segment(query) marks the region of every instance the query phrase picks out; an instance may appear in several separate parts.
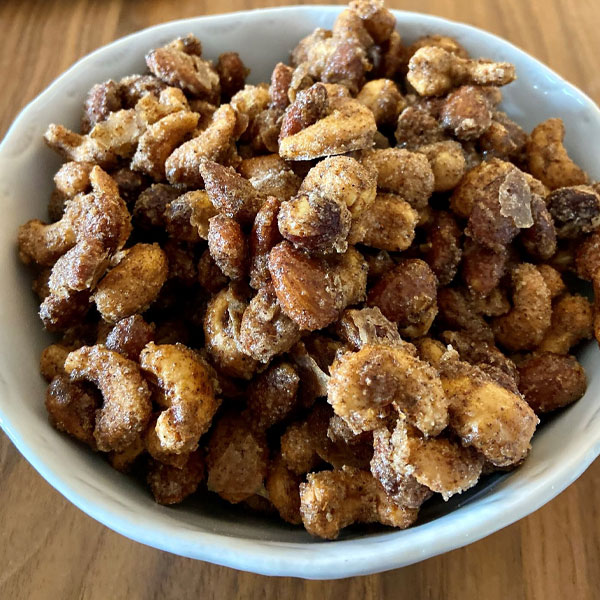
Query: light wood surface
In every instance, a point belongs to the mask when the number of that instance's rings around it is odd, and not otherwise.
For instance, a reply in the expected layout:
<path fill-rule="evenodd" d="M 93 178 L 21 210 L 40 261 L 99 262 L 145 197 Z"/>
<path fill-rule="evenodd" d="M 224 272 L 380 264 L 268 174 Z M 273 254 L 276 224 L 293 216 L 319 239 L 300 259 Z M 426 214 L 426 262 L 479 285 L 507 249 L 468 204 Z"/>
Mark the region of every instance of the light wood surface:
<path fill-rule="evenodd" d="M 355 599 L 408 598 L 416 600 L 445 598 L 478 599 L 600 599 L 600 460 L 595 463 L 574 485 L 545 507 L 520 522 L 469 546 L 406 568 L 378 575 L 327 582 L 312 582 L 288 578 L 268 578 L 169 555 L 125 539 L 87 517 L 55 491 L 25 461 L 4 435 L 0 432 L 0 598 L 64 599 L 231 598 Z M 282 0 L 180 0 L 173 2 L 162 0 L 0 0 L 0 138 L 23 106 L 45 88 L 49 82 L 84 54 L 125 34 L 165 20 L 281 4 Z M 596 102 L 600 102 L 600 37 L 600 4 L 593 0 L 397 0 L 390 7 L 425 12 L 469 23 L 501 35 L 536 56 L 589 94 Z"/>

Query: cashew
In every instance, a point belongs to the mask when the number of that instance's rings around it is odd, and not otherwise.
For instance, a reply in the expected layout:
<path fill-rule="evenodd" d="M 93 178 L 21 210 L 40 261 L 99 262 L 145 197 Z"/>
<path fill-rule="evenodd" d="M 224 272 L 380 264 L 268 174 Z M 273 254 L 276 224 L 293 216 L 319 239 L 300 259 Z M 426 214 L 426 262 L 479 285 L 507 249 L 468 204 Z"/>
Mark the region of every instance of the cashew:
<path fill-rule="evenodd" d="M 336 539 L 341 529 L 355 522 L 375 522 L 400 528 L 409 527 L 416 519 L 418 511 L 397 504 L 388 496 L 380 485 L 369 472 L 350 467 L 344 467 L 343 469 L 309 474 L 306 483 L 300 484 L 301 512 L 303 523 L 308 532 L 313 535 L 328 539 Z"/>
<path fill-rule="evenodd" d="M 237 162 L 234 133 L 237 121 L 236 112 L 230 104 L 223 104 L 216 110 L 208 127 L 196 137 L 184 143 L 173 151 L 165 162 L 166 177 L 171 184 L 182 183 L 195 187 L 202 187 L 203 179 L 199 171 L 199 167 L 203 159 L 212 160 L 229 164 Z"/>
<path fill-rule="evenodd" d="M 574 186 L 588 183 L 588 175 L 572 161 L 568 155 L 563 143 L 565 128 L 561 119 L 555 118 L 540 123 L 532 132 L 526 148 L 529 169 L 530 173 L 549 188 L 554 189 L 567 186 Z"/>
<path fill-rule="evenodd" d="M 151 411 L 150 392 L 137 364 L 101 345 L 85 346 L 70 353 L 65 362 L 65 372 L 70 375 L 72 381 L 87 380 L 95 384 L 99 389 L 103 398 L 103 407 L 97 412 L 94 436 L 98 449 L 103 451 L 122 450 L 134 441 L 143 431 L 149 420 Z"/>
<path fill-rule="evenodd" d="M 177 146 L 183 141 L 187 134 L 191 133 L 198 124 L 198 114 L 190 112 L 178 111 L 165 117 L 148 127 L 139 140 L 137 148 L 131 162 L 131 168 L 135 171 L 145 173 L 157 181 L 164 179 L 165 175 L 165 161 Z"/>
<path fill-rule="evenodd" d="M 219 77 L 211 62 L 201 59 L 201 44 L 191 33 L 186 38 L 179 38 L 163 47 L 152 50 L 146 57 L 146 63 L 151 72 L 167 84 L 184 89 L 192 95 L 210 98 L 218 98 L 220 90 Z"/>
<path fill-rule="evenodd" d="M 391 433 L 387 428 L 383 427 L 373 432 L 373 443 L 374 451 L 370 466 L 371 471 L 375 479 L 377 479 L 390 498 L 398 504 L 417 510 L 432 494 L 431 490 L 417 481 L 408 469 L 404 469 L 402 464 L 398 464 L 395 446 Z"/>
<path fill-rule="evenodd" d="M 125 251 L 122 259 L 100 282 L 97 286 L 93 298 L 97 308 L 104 320 L 110 323 L 115 323 L 121 319 L 145 311 L 156 298 L 167 277 L 167 262 L 165 254 L 157 244 L 137 244 L 131 248 Z"/>
<path fill-rule="evenodd" d="M 164 394 L 164 401 L 168 407 L 159 416 L 156 423 L 155 431 L 162 449 L 170 453 L 181 454 L 197 449 L 199 437 L 208 430 L 219 404 L 215 398 L 211 377 L 204 364 L 193 351 L 180 344 L 172 345 L 156 345 L 150 341 L 140 354 L 140 364 L 142 369 L 153 376 Z"/>
<path fill-rule="evenodd" d="M 374 168 L 377 172 L 377 186 L 379 190 L 396 194 L 409 203 L 413 208 L 418 209 L 426 205 L 434 189 L 434 175 L 426 157 L 420 154 L 396 148 L 369 150 L 362 153 L 361 162 L 364 166 Z"/>
<path fill-rule="evenodd" d="M 483 467 L 483 456 L 470 447 L 465 448 L 455 441 L 447 437 L 425 438 L 414 428 L 407 424 L 404 418 L 399 418 L 390 439 L 391 449 L 391 461 L 394 467 L 401 475 L 413 477 L 418 483 L 425 486 L 431 491 L 440 493 L 445 500 L 472 487 L 477 483 Z"/>
<path fill-rule="evenodd" d="M 531 264 L 523 263 L 514 270 L 512 275 L 513 287 L 513 309 L 506 315 L 498 317 L 493 321 L 492 325 L 497 342 L 509 351 L 532 350 L 540 344 L 551 325 L 552 310 L 550 292 L 540 272 Z"/>
<path fill-rule="evenodd" d="M 516 78 L 514 65 L 503 62 L 494 62 L 484 59 L 475 60 L 462 58 L 442 48 L 434 46 L 424 46 L 416 51 L 409 61 L 407 78 L 409 82 L 421 96 L 442 96 L 453 88 L 463 84 L 488 85 L 494 85 L 499 86 L 508 84 Z"/>
<path fill-rule="evenodd" d="M 269 499 L 273 503 L 282 519 L 289 523 L 296 525 L 301 524 L 299 486 L 301 482 L 301 478 L 287 469 L 281 458 L 277 458 L 270 464 L 265 484 Z"/>
<path fill-rule="evenodd" d="M 231 285 L 216 294 L 209 302 L 204 320 L 204 330 L 207 349 L 220 371 L 229 376 L 247 379 L 251 378 L 257 366 L 257 361 L 244 353 L 240 337 L 240 331 L 243 315 L 248 305 L 235 286 Z"/>
<path fill-rule="evenodd" d="M 447 424 L 447 402 L 436 371 L 401 348 L 367 344 L 356 353 L 347 353 L 333 363 L 330 369 L 331 378 L 328 384 L 328 401 L 333 407 L 336 414 L 343 418 L 355 433 L 375 429 L 380 425 L 381 419 L 390 413 L 388 406 L 393 405 L 396 410 L 406 415 L 408 420 L 427 435 L 437 435 Z"/>
<path fill-rule="evenodd" d="M 356 100 L 348 98 L 338 97 L 329 100 L 331 112 L 313 124 L 292 135 L 282 138 L 279 144 L 279 155 L 288 160 L 309 160 L 320 157 L 340 154 L 371 147 L 376 130 L 376 124 L 372 112 Z"/>
<path fill-rule="evenodd" d="M 529 451 L 531 438 L 539 421 L 531 409 L 519 394 L 509 390 L 492 380 L 479 369 L 458 360 L 453 350 L 442 357 L 440 368 L 440 378 L 449 403 L 449 428 L 461 438 L 463 446 L 471 446 L 483 454 L 488 461 L 499 467 L 514 465 L 524 459 Z"/>
<path fill-rule="evenodd" d="M 538 347 L 538 351 L 564 355 L 569 353 L 570 349 L 584 340 L 591 339 L 593 332 L 593 305 L 583 296 L 567 294 L 557 301 L 552 310 L 551 326 Z"/>
<path fill-rule="evenodd" d="M 367 107 L 372 111 L 378 127 L 396 124 L 399 114 L 406 106 L 406 101 L 401 94 L 396 84 L 389 79 L 376 79 L 368 82 L 363 86 L 356 99 Z"/>

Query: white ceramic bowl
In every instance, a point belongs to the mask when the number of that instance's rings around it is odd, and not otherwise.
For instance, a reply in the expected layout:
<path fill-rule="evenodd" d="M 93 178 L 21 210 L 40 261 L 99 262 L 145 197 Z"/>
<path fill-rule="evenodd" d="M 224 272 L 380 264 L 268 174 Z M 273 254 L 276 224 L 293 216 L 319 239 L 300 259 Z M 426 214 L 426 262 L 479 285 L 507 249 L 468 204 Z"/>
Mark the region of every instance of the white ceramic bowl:
<path fill-rule="evenodd" d="M 49 483 L 87 514 L 126 537 L 173 553 L 259 573 L 314 578 L 336 578 L 373 573 L 407 565 L 475 541 L 535 511 L 575 480 L 600 453 L 600 353 L 592 343 L 580 355 L 589 377 L 589 388 L 584 398 L 545 425 L 534 437 L 533 451 L 521 469 L 486 482 L 456 500 L 424 508 L 421 524 L 404 531 L 370 527 L 346 530 L 336 542 L 321 542 L 296 528 L 203 498 L 172 509 L 157 505 L 142 485 L 115 471 L 104 461 L 49 426 L 43 402 L 45 386 L 38 374 L 38 354 L 49 340 L 36 314 L 37 307 L 30 289 L 30 274 L 19 264 L 14 245 L 18 225 L 33 217 L 44 218 L 46 204 L 59 159 L 42 143 L 42 134 L 50 121 L 77 127 L 83 97 L 93 83 L 144 70 L 143 54 L 177 36 L 193 31 L 202 41 L 207 56 L 215 57 L 224 50 L 237 50 L 252 70 L 251 82 L 267 80 L 276 61 L 286 59 L 295 42 L 318 26 L 330 28 L 340 6 L 271 9 L 177 21 L 153 27 L 114 42 L 79 61 L 22 111 L 0 146 L 0 197 L 3 215 L 0 225 L 0 327 L 4 340 L 0 350 L 0 425 L 25 457 Z M 505 89 L 504 109 L 528 129 L 547 117 L 560 116 L 565 120 L 569 153 L 596 178 L 600 178 L 600 111 L 589 98 L 532 57 L 503 40 L 475 28 L 424 15 L 395 11 L 401 36 L 407 40 L 432 32 L 454 36 L 474 55 L 515 62 L 519 80 Z"/>

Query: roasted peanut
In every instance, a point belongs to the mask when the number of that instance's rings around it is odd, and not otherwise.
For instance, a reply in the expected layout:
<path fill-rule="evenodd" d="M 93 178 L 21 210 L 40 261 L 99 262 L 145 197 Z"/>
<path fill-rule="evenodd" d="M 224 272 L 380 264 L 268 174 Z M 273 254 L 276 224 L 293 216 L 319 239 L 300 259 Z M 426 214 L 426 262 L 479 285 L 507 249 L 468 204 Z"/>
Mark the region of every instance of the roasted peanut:
<path fill-rule="evenodd" d="M 368 306 L 377 306 L 387 318 L 398 324 L 401 334 L 411 338 L 425 335 L 429 329 L 437 313 L 437 279 L 427 264 L 419 259 L 407 259 L 402 261 L 391 271 L 385 274 L 373 287 L 369 293 L 367 301 Z"/>
<path fill-rule="evenodd" d="M 488 296 L 499 284 L 501 279 L 505 274 L 508 257 L 506 250 L 493 250 L 468 238 L 465 241 L 461 269 L 462 278 L 468 289 L 472 294 L 484 297 Z"/>
<path fill-rule="evenodd" d="M 449 212 L 439 211 L 434 214 L 433 222 L 428 230 L 426 244 L 424 248 L 424 259 L 431 269 L 441 286 L 448 285 L 455 277 L 462 256 L 461 243 L 461 231 L 456 221 Z"/>
<path fill-rule="evenodd" d="M 379 193 L 372 204 L 361 215 L 354 223 L 351 235 L 352 241 L 359 241 L 367 246 L 388 251 L 403 251 L 410 247 L 415 237 L 415 231 L 418 221 L 418 213 L 411 205 L 396 194 Z"/>
<path fill-rule="evenodd" d="M 411 150 L 415 150 L 422 146 L 434 144 L 446 140 L 446 136 L 440 124 L 434 115 L 421 106 L 409 106 L 402 111 L 398 119 L 395 133 L 395 137 L 399 147 Z"/>
<path fill-rule="evenodd" d="M 209 490 L 215 492 L 231 503 L 238 503 L 248 498 L 260 490 L 267 472 L 268 449 L 262 436 L 253 432 L 239 415 L 231 414 L 225 414 L 214 426 L 209 440 L 206 463 L 207 467 L 207 486 Z"/>
<path fill-rule="evenodd" d="M 492 123 L 492 115 L 490 99 L 484 88 L 468 85 L 459 88 L 448 95 L 441 110 L 440 118 L 444 127 L 452 131 L 459 140 L 472 140 L 478 138 L 489 129 Z"/>
<path fill-rule="evenodd" d="M 284 314 L 271 284 L 261 287 L 244 312 L 241 322 L 239 335 L 242 348 L 246 353 L 254 359 L 265 363 L 269 362 L 276 355 L 289 351 L 299 339 L 300 331 L 297 324 Z"/>
<path fill-rule="evenodd" d="M 519 389 L 530 406 L 539 414 L 549 412 L 568 405 L 580 399 L 585 393 L 587 386 L 587 381 L 584 369 L 573 356 L 563 356 L 547 352 L 543 352 L 527 359 L 519 365 Z"/>
<path fill-rule="evenodd" d="M 137 314 L 121 320 L 111 329 L 107 336 L 105 344 L 108 349 L 119 353 L 131 360 L 137 361 L 143 348 L 154 339 L 155 328 L 154 324 L 146 323 L 140 315 Z"/>
<path fill-rule="evenodd" d="M 201 163 L 199 167 L 207 193 L 214 207 L 224 215 L 238 221 L 243 225 L 252 222 L 262 204 L 262 200 L 249 181 L 230 168 L 225 167 L 212 161 L 206 160 Z"/>
<path fill-rule="evenodd" d="M 64 431 L 76 439 L 95 449 L 96 443 L 94 436 L 94 431 L 96 419 L 96 411 L 101 403 L 99 395 L 92 386 L 81 383 L 73 383 L 63 374 L 53 378 L 46 392 L 45 404 L 51 424 L 60 431 Z"/>
<path fill-rule="evenodd" d="M 156 461 L 150 462 L 146 478 L 155 500 L 157 503 L 167 505 L 179 503 L 195 492 L 200 484 L 204 479 L 205 470 L 203 458 L 198 451 L 190 454 L 183 466 L 177 467 L 166 465 Z"/>
<path fill-rule="evenodd" d="M 246 239 L 238 222 L 231 218 L 221 214 L 210 218 L 207 238 L 209 251 L 215 262 L 226 276 L 233 280 L 238 280 L 243 278 L 247 269 L 247 248 Z"/>
<path fill-rule="evenodd" d="M 434 192 L 443 192 L 451 190 L 459 183 L 467 169 L 467 165 L 464 152 L 462 146 L 458 143 L 454 141 L 448 140 L 418 147 L 417 152 L 424 154 L 428 159 L 434 178 Z"/>

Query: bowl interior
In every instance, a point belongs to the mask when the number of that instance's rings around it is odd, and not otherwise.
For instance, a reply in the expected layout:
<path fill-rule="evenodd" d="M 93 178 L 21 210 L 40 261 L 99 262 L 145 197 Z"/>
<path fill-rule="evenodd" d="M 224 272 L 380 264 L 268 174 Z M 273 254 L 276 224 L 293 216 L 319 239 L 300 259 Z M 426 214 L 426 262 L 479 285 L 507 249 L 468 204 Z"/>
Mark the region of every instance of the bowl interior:
<path fill-rule="evenodd" d="M 252 515 L 211 497 L 193 499 L 176 508 L 166 508 L 155 504 L 142 484 L 113 470 L 105 461 L 49 427 L 43 402 L 45 384 L 38 375 L 38 354 L 50 341 L 37 316 L 30 274 L 18 261 L 15 248 L 16 227 L 32 217 L 44 219 L 53 176 L 61 161 L 43 144 L 42 135 L 50 121 L 77 128 L 84 94 L 94 83 L 145 70 L 143 54 L 179 35 L 194 32 L 202 41 L 207 57 L 215 58 L 225 50 L 238 51 L 252 71 L 249 82 L 267 81 L 276 61 L 286 61 L 295 42 L 318 26 L 330 28 L 340 7 L 293 7 L 194 19 L 164 24 L 119 40 L 80 61 L 26 108 L 8 133 L 0 149 L 0 201 L 2 205 L 0 263 L 3 280 L 0 289 L 0 326 L 6 343 L 0 353 L 0 424 L 23 454 L 52 485 L 83 510 L 106 525 L 134 539 L 176 553 L 262 573 L 311 577 L 341 577 L 378 571 L 407 564 L 478 539 L 535 510 L 574 480 L 600 452 L 599 355 L 594 343 L 583 349 L 581 358 L 590 379 L 586 397 L 547 423 L 536 435 L 531 456 L 516 472 L 489 478 L 472 491 L 447 503 L 431 502 L 423 508 L 420 525 L 403 532 L 374 527 L 359 527 L 347 529 L 336 543 L 322 543 L 301 530 L 272 519 Z M 562 116 L 567 128 L 566 144 L 572 157 L 595 177 L 600 179 L 600 152 L 595 143 L 600 137 L 600 112 L 586 96 L 523 52 L 496 37 L 467 26 L 427 16 L 395 11 L 401 35 L 407 42 L 431 31 L 454 36 L 473 54 L 516 63 L 519 80 L 504 90 L 504 109 L 527 129 L 550 116 Z"/>

